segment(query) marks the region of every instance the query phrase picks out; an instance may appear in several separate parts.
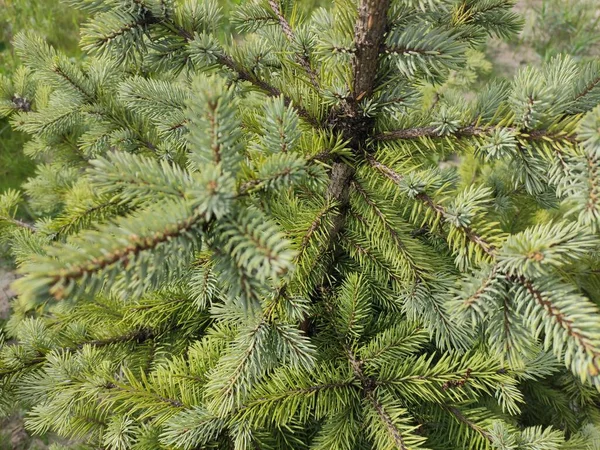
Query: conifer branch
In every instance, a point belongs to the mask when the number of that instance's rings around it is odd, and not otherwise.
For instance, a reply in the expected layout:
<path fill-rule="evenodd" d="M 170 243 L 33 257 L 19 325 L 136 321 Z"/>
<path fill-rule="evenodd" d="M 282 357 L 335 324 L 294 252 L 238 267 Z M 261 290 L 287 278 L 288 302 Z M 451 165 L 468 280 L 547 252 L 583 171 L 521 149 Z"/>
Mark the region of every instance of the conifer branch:
<path fill-rule="evenodd" d="M 599 76 L 590 81 L 584 88 L 581 92 L 579 92 L 575 98 L 576 101 L 581 99 L 589 94 L 594 88 L 600 84 L 600 76 Z"/>
<path fill-rule="evenodd" d="M 469 308 L 478 301 L 488 288 L 495 281 L 498 271 L 498 266 L 494 265 L 490 271 L 490 273 L 484 278 L 483 282 L 475 292 L 471 295 L 462 301 L 462 307 Z"/>
<path fill-rule="evenodd" d="M 257 357 L 264 345 L 265 336 L 269 330 L 267 319 L 264 314 L 256 324 L 243 335 L 239 336 L 236 345 L 236 354 L 221 360 L 221 365 L 217 367 L 208 388 L 212 397 L 213 410 L 222 414 L 228 413 L 239 405 L 236 404 L 241 400 L 241 390 L 251 382 L 253 372 L 259 372 L 259 368 L 255 366 Z"/>
<path fill-rule="evenodd" d="M 463 234 L 467 237 L 467 239 L 475 244 L 482 249 L 485 254 L 492 257 L 495 255 L 496 247 L 492 244 L 486 241 L 485 238 L 476 233 L 470 226 L 461 226 L 459 228 Z M 425 193 L 420 193 L 415 197 L 425 203 L 428 207 L 439 214 L 443 217 L 447 218 L 448 214 L 445 208 L 441 205 L 437 203 Z"/>
<path fill-rule="evenodd" d="M 139 328 L 128 333 L 121 335 L 103 339 L 99 339 L 83 342 L 78 344 L 74 347 L 64 347 L 63 351 L 72 351 L 76 349 L 82 349 L 85 345 L 90 345 L 94 347 L 102 347 L 115 344 L 133 342 L 140 344 L 153 339 L 157 336 L 157 331 L 149 328 Z"/>
<path fill-rule="evenodd" d="M 10 223 L 21 228 L 24 228 L 30 231 L 35 232 L 37 231 L 37 228 L 33 225 L 19 219 L 5 216 L 0 216 L 0 221 L 2 221 Z"/>
<path fill-rule="evenodd" d="M 278 97 L 282 94 L 281 90 L 261 79 L 255 74 L 243 67 L 230 56 L 223 52 L 219 52 L 214 56 L 219 64 L 226 67 L 237 75 L 238 79 L 242 81 L 247 81 L 268 95 L 274 97 Z M 114 33 L 116 35 L 125 33 L 138 26 L 147 26 L 157 24 L 168 29 L 172 30 L 176 33 L 188 43 L 194 40 L 195 36 L 187 30 L 179 25 L 169 18 L 160 19 L 153 16 L 152 12 L 146 8 L 144 4 L 140 4 L 144 10 L 144 14 L 135 21 Z M 305 109 L 300 105 L 294 105 L 292 101 L 288 96 L 284 95 L 284 100 L 286 105 L 292 105 L 301 117 L 314 127 L 320 127 L 323 125 Z M 110 36 L 104 38 L 105 43 L 110 41 Z"/>
<path fill-rule="evenodd" d="M 466 417 L 464 415 L 457 407 L 450 405 L 444 405 L 443 408 L 447 411 L 453 416 L 461 423 L 465 425 L 482 436 L 487 440 L 491 442 L 492 441 L 491 436 L 487 431 L 477 424 Z"/>
<path fill-rule="evenodd" d="M 475 244 L 486 254 L 491 257 L 494 257 L 497 248 L 492 244 L 486 241 L 485 238 L 479 235 L 469 226 L 463 226 L 458 228 L 465 235 L 467 239 Z M 387 166 L 376 160 L 372 155 L 367 155 L 367 160 L 370 165 L 376 169 L 383 175 L 394 183 L 400 185 L 404 177 Z M 414 197 L 419 200 L 437 214 L 443 217 L 448 217 L 448 214 L 445 208 L 441 205 L 435 202 L 430 196 L 425 193 L 421 192 Z"/>
<path fill-rule="evenodd" d="M 418 266 L 413 259 L 413 255 L 411 255 L 409 250 L 401 238 L 399 233 L 390 223 L 387 217 L 369 195 L 369 194 L 355 179 L 351 183 L 353 187 L 360 195 L 369 206 L 381 222 L 384 228 L 390 235 L 399 253 L 405 256 L 403 259 L 410 267 L 414 275 L 415 281 L 418 281 L 426 277 L 425 270 Z M 367 227 L 371 226 L 365 218 L 365 220 Z"/>
<path fill-rule="evenodd" d="M 300 261 L 302 257 L 308 249 L 312 237 L 322 224 L 327 215 L 332 212 L 334 208 L 327 202 L 322 209 L 318 213 L 306 231 L 306 232 L 302 238 L 301 244 L 296 257 L 296 261 Z"/>
<path fill-rule="evenodd" d="M 115 336 L 109 338 L 84 341 L 71 346 L 59 347 L 51 348 L 43 354 L 39 352 L 36 356 L 19 367 L 7 370 L 0 369 L 0 380 L 4 378 L 9 377 L 21 372 L 43 364 L 49 354 L 53 352 L 61 354 L 64 353 L 71 353 L 82 349 L 87 345 L 94 347 L 100 348 L 116 344 L 130 343 L 134 342 L 140 344 L 153 339 L 157 336 L 157 331 L 149 328 L 142 327 L 124 334 Z"/>
<path fill-rule="evenodd" d="M 42 364 L 45 360 L 45 354 L 38 354 L 37 356 L 26 362 L 22 366 L 14 368 L 7 370 L 0 369 L 0 380 L 7 379 L 13 376 L 22 372 L 33 368 Z"/>
<path fill-rule="evenodd" d="M 283 96 L 281 90 L 260 78 L 255 74 L 249 71 L 236 61 L 229 55 L 224 52 L 220 52 L 215 55 L 217 63 L 227 68 L 236 74 L 239 80 L 248 82 L 267 94 L 272 97 L 276 97 Z M 287 95 L 283 95 L 285 106 L 291 105 L 304 120 L 314 127 L 319 128 L 324 126 L 304 108 L 300 105 L 296 105 Z M 189 43 L 194 39 L 193 35 L 173 22 L 167 22 L 167 26 L 177 31 L 177 33 Z M 274 3 L 280 11 L 276 0 L 270 0 L 270 3 Z M 284 17 L 281 17 L 287 25 L 287 22 Z"/>
<path fill-rule="evenodd" d="M 397 449 L 402 450 L 411 450 L 405 443 L 405 438 L 400 430 L 395 425 L 392 418 L 378 399 L 374 395 L 373 391 L 368 391 L 366 395 L 367 400 L 369 401 L 386 428 L 388 432 L 392 437 Z"/>
<path fill-rule="evenodd" d="M 48 47 L 46 57 L 48 61 L 44 61 L 44 66 L 39 67 L 34 64 L 29 64 L 34 70 L 47 70 L 66 84 L 71 89 L 78 93 L 86 104 L 91 105 L 97 103 L 102 106 L 102 110 L 96 110 L 96 112 L 104 116 L 115 124 L 121 125 L 125 122 L 130 130 L 134 132 L 138 141 L 147 148 L 154 151 L 157 149 L 156 145 L 150 142 L 137 120 L 130 120 L 129 113 L 124 115 L 128 118 L 125 121 L 121 115 L 125 111 L 120 108 L 115 109 L 116 105 L 97 91 L 87 89 L 85 85 L 80 83 L 77 78 L 66 69 L 74 70 L 76 66 L 65 65 L 64 61 L 60 58 L 56 58 L 56 52 L 52 49 Z M 74 72 L 79 74 L 80 78 L 84 75 L 80 72 Z"/>
<path fill-rule="evenodd" d="M 235 73 L 239 80 L 248 82 L 271 97 L 278 97 L 283 96 L 285 106 L 291 106 L 295 109 L 299 116 L 303 118 L 309 124 L 316 128 L 322 128 L 323 124 L 301 105 L 295 104 L 290 97 L 286 95 L 278 88 L 270 84 L 259 77 L 239 64 L 230 56 L 222 52 L 215 56 L 218 63 Z"/>
<path fill-rule="evenodd" d="M 105 211 L 110 211 L 111 208 L 119 208 L 119 203 L 112 198 L 100 203 L 96 204 L 82 211 L 78 211 L 76 215 L 67 215 L 57 219 L 56 223 L 59 227 L 53 227 L 52 229 L 54 237 L 52 238 L 55 240 L 64 235 L 69 234 L 73 229 L 77 229 L 80 224 L 90 222 L 95 214 Z"/>
<path fill-rule="evenodd" d="M 288 96 L 283 94 L 281 90 L 271 85 L 246 69 L 236 62 L 229 55 L 221 54 L 217 59 L 220 64 L 228 68 L 236 74 L 239 80 L 246 81 L 250 83 L 271 97 L 283 96 L 285 106 L 292 106 L 301 118 L 311 125 L 316 128 L 321 128 L 323 125 L 304 108 L 300 105 L 295 104 Z"/>
<path fill-rule="evenodd" d="M 592 367 L 591 372 L 597 376 L 600 372 L 600 349 L 591 342 L 590 338 L 582 334 L 576 323 L 561 311 L 560 307 L 549 299 L 545 298 L 544 294 L 525 276 L 512 276 L 508 279 L 525 287 L 527 291 L 531 296 L 558 325 L 565 330 L 568 335 L 576 341 L 581 348 L 585 350 L 585 354 L 591 359 L 589 363 Z"/>
<path fill-rule="evenodd" d="M 342 382 L 335 382 L 312 384 L 308 386 L 298 387 L 279 391 L 274 395 L 254 398 L 247 402 L 240 410 L 243 414 L 245 410 L 253 408 L 259 408 L 263 406 L 287 400 L 291 397 L 297 396 L 318 394 L 324 391 L 333 390 L 340 388 L 350 388 L 354 386 L 354 380 L 350 381 Z"/>
<path fill-rule="evenodd" d="M 118 249 L 80 265 L 74 265 L 61 270 L 50 279 L 53 286 L 61 282 L 68 283 L 93 274 L 100 271 L 113 264 L 120 262 L 125 264 L 140 253 L 150 250 L 161 244 L 181 235 L 190 230 L 200 221 L 204 220 L 204 214 L 196 213 L 187 219 L 177 223 L 174 227 L 170 227 L 162 232 L 157 232 L 150 236 L 142 237 L 135 235 L 129 236 L 130 245 L 124 248 Z M 54 297 L 61 299 L 59 290 Z"/>
<path fill-rule="evenodd" d="M 149 26 L 160 22 L 152 13 L 142 5 L 143 9 L 139 15 L 127 14 L 128 21 L 121 23 L 119 27 L 110 31 L 105 33 L 100 30 L 89 27 L 88 31 L 93 39 L 92 43 L 82 46 L 86 49 L 102 48 L 114 40 L 122 37 L 136 30 L 146 31 Z"/>
<path fill-rule="evenodd" d="M 164 265 L 173 259 L 173 255 L 165 251 L 168 247 L 191 250 L 195 247 L 198 235 L 204 232 L 213 219 L 211 211 L 199 206 L 194 208 L 184 202 L 168 202 L 172 209 L 166 217 L 164 204 L 131 217 L 122 217 L 98 230 L 87 230 L 71 242 L 53 245 L 42 255 L 36 255 L 36 261 L 28 261 L 29 274 L 17 281 L 26 288 L 20 294 L 36 301 L 49 295 L 58 300 L 82 294 L 82 289 L 89 288 L 78 283 L 82 279 L 102 279 L 102 283 L 94 283 L 92 292 L 97 293 L 104 289 L 110 289 L 112 283 L 117 283 L 117 277 L 134 277 L 143 272 L 145 279 L 140 280 L 139 289 L 150 287 L 159 280 L 166 281 L 178 271 L 173 266 L 165 272 Z M 217 184 L 213 182 L 209 189 L 209 198 L 216 193 Z M 99 238 L 103 243 L 100 248 L 94 247 Z M 146 222 L 150 217 L 154 219 L 150 227 Z M 86 247 L 87 251 L 82 251 L 80 246 Z M 141 265 L 145 265 L 143 271 L 139 271 Z M 45 269 L 40 270 L 38 264 Z M 37 283 L 30 282 L 37 279 Z"/>
<path fill-rule="evenodd" d="M 277 17 L 284 34 L 290 43 L 294 44 L 297 42 L 296 37 L 290 25 L 281 10 L 279 0 L 269 0 L 269 4 Z M 307 54 L 296 54 L 296 58 L 309 77 L 313 85 L 317 90 L 320 88 L 316 73 L 313 71 Z"/>
<path fill-rule="evenodd" d="M 179 410 L 185 408 L 189 408 L 193 405 L 186 405 L 180 400 L 166 397 L 143 390 L 139 390 L 122 383 L 117 384 L 115 383 L 109 382 L 101 386 L 110 391 L 117 391 L 124 394 L 128 394 L 132 397 L 141 396 L 162 403 L 169 405 L 169 406 Z"/>
<path fill-rule="evenodd" d="M 381 260 L 374 255 L 371 249 L 363 245 L 351 236 L 346 235 L 344 238 L 345 243 L 351 248 L 352 248 L 359 254 L 366 257 L 383 270 L 385 271 L 389 279 L 397 282 L 401 284 L 403 280 L 387 266 L 383 264 Z"/>
<path fill-rule="evenodd" d="M 374 139 L 379 141 L 402 140 L 414 140 L 424 138 L 445 138 L 451 135 L 457 138 L 480 137 L 486 136 L 496 131 L 498 126 L 484 126 L 468 125 L 470 126 L 461 127 L 449 134 L 444 134 L 440 133 L 439 128 L 434 126 L 409 128 L 400 130 L 389 131 L 381 133 L 375 136 Z M 510 132 L 516 133 L 521 138 L 531 141 L 538 141 L 551 140 L 559 142 L 565 142 L 573 145 L 577 143 L 577 139 L 574 135 L 560 132 L 553 132 L 543 129 L 525 130 L 514 127 L 501 127 Z"/>
<path fill-rule="evenodd" d="M 379 400 L 376 395 L 377 381 L 372 377 L 367 376 L 363 370 L 363 363 L 354 353 L 350 347 L 346 345 L 345 348 L 348 358 L 350 366 L 356 378 L 360 382 L 362 389 L 364 398 L 370 403 L 379 418 L 392 438 L 397 448 L 403 450 L 409 450 L 402 431 L 396 425 L 393 419 L 388 412 L 383 404 Z"/>
<path fill-rule="evenodd" d="M 97 100 L 94 96 L 87 92 L 80 84 L 75 81 L 73 77 L 66 73 L 64 69 L 58 64 L 54 64 L 51 69 L 55 74 L 59 76 L 65 81 L 85 99 L 90 102 Z"/>

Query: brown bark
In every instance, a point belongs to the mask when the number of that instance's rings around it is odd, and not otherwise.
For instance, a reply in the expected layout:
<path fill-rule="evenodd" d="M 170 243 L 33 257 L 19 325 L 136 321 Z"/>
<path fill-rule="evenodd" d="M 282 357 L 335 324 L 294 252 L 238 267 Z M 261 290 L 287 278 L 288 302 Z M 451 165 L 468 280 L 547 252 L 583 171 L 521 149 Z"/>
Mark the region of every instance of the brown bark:
<path fill-rule="evenodd" d="M 364 97 L 369 97 L 372 93 L 376 76 L 379 53 L 379 51 L 387 25 L 387 13 L 389 5 L 389 0 L 362 0 L 359 9 L 359 17 L 355 29 L 355 57 L 353 63 L 354 82 L 353 91 L 353 99 L 356 101 Z"/>

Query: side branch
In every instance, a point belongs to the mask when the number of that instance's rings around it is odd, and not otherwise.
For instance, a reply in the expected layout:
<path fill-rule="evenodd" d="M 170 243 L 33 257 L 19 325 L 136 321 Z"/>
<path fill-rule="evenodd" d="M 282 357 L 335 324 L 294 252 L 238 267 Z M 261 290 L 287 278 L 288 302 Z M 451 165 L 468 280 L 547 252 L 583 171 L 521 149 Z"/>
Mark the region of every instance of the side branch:
<path fill-rule="evenodd" d="M 486 254 L 491 257 L 495 257 L 496 249 L 494 245 L 488 242 L 481 236 L 476 233 L 469 226 L 459 228 L 463 232 L 467 239 L 475 244 Z M 367 162 L 389 180 L 398 185 L 401 183 L 404 177 L 389 167 L 378 161 L 370 155 L 367 155 Z M 431 197 L 424 193 L 416 194 L 416 199 L 419 200 L 426 206 L 444 218 L 448 216 L 446 209 L 441 205 L 435 202 Z"/>
<path fill-rule="evenodd" d="M 481 297 L 497 278 L 498 274 L 498 265 L 494 264 L 489 274 L 485 278 L 481 286 L 471 295 L 462 302 L 463 307 L 467 308 L 471 308 Z"/>
<path fill-rule="evenodd" d="M 217 62 L 234 72 L 240 80 L 249 82 L 256 87 L 270 96 L 275 97 L 282 95 L 282 91 L 256 76 L 255 74 L 247 70 L 238 63 L 229 55 L 223 52 L 215 56 Z M 319 128 L 323 125 L 305 109 L 301 106 L 292 104 L 292 100 L 288 97 L 284 95 L 284 101 L 287 106 L 291 105 L 297 112 L 300 116 L 313 126 Z M 191 33 L 179 26 L 173 22 L 169 21 L 168 23 L 163 23 L 167 28 L 173 30 L 188 43 L 196 38 Z M 274 10 L 278 16 L 280 15 Z M 270 1 L 270 4 L 275 2 Z"/>
<path fill-rule="evenodd" d="M 269 0 L 269 4 L 276 15 L 278 19 L 283 32 L 290 43 L 296 43 L 296 38 L 290 25 L 283 14 L 280 7 L 278 0 Z M 319 83 L 316 74 L 311 67 L 310 62 L 306 54 L 297 54 L 296 58 L 298 62 L 303 68 L 309 77 L 313 85 L 319 90 Z"/>
<path fill-rule="evenodd" d="M 33 232 L 37 231 L 36 227 L 33 225 L 19 219 L 9 217 L 1 216 L 0 217 L 0 221 L 3 221 L 12 224 L 21 228 L 24 228 L 29 230 Z"/>
<path fill-rule="evenodd" d="M 600 351 L 587 333 L 580 328 L 568 314 L 567 310 L 556 304 L 541 291 L 536 286 L 534 281 L 524 276 L 517 276 L 505 271 L 500 272 L 495 264 L 492 271 L 475 294 L 466 300 L 466 305 L 472 304 L 497 276 L 504 277 L 511 282 L 522 286 L 538 305 L 543 308 L 547 315 L 559 326 L 564 330 L 569 337 L 576 341 L 583 354 L 589 357 L 588 372 L 595 377 L 600 373 Z M 460 228 L 466 237 L 490 257 L 491 261 L 497 261 L 497 249 L 468 227 Z M 377 170 L 394 183 L 399 184 L 403 177 L 385 165 L 377 161 L 371 156 L 367 156 L 367 161 Z M 444 217 L 446 212 L 444 207 L 435 203 L 426 193 L 417 194 L 416 199 L 421 200 L 425 205 Z"/>
<path fill-rule="evenodd" d="M 232 71 L 236 74 L 239 80 L 247 81 L 271 97 L 278 97 L 282 95 L 282 92 L 277 88 L 266 82 L 244 68 L 238 63 L 233 60 L 229 55 L 223 54 L 216 58 L 218 62 Z M 321 128 L 322 124 L 304 108 L 302 106 L 293 104 L 292 100 L 287 96 L 283 95 L 285 105 L 287 106 L 291 105 L 302 118 L 311 125 L 316 128 Z"/>
<path fill-rule="evenodd" d="M 488 135 L 498 128 L 491 126 L 480 126 L 471 125 L 459 128 L 455 132 L 448 134 L 440 134 L 437 128 L 432 126 L 426 127 L 417 127 L 391 131 L 380 133 L 373 138 L 379 141 L 402 140 L 414 140 L 422 138 L 442 138 L 452 136 L 457 138 L 476 137 L 480 137 Z M 523 139 L 532 141 L 549 140 L 557 140 L 567 142 L 572 144 L 576 144 L 577 140 L 575 136 L 570 134 L 558 132 L 551 132 L 547 130 L 522 130 L 515 127 L 503 127 L 503 128 L 516 134 Z"/>
<path fill-rule="evenodd" d="M 25 362 L 19 367 L 6 370 L 0 368 L 0 380 L 10 377 L 20 372 L 42 365 L 46 360 L 46 356 L 52 352 L 69 353 L 80 350 L 87 345 L 98 348 L 105 347 L 111 345 L 135 342 L 138 345 L 155 338 L 157 334 L 156 330 L 145 328 L 139 328 L 123 335 L 116 336 L 109 338 L 81 342 L 72 346 L 53 348 L 44 353 L 40 353 L 30 360 Z"/>
<path fill-rule="evenodd" d="M 359 381 L 362 387 L 364 398 L 369 402 L 391 438 L 394 442 L 395 446 L 400 450 L 409 450 L 405 437 L 400 429 L 396 425 L 393 419 L 382 404 L 377 398 L 375 393 L 376 381 L 372 378 L 364 374 L 363 367 L 363 363 L 353 352 L 349 347 L 345 346 L 349 364 L 354 374 L 356 380 Z"/>
<path fill-rule="evenodd" d="M 483 250 L 484 253 L 493 257 L 496 249 L 494 245 L 489 243 L 481 236 L 474 232 L 472 228 L 468 226 L 463 226 L 459 228 L 469 240 L 474 243 Z M 435 202 L 431 197 L 424 193 L 420 193 L 415 197 L 444 218 L 448 216 L 446 209 L 441 205 Z"/>
<path fill-rule="evenodd" d="M 465 417 L 463 413 L 459 409 L 454 406 L 448 405 L 444 405 L 443 408 L 447 411 L 459 422 L 465 425 L 489 441 L 492 439 L 490 433 L 476 423 Z"/>
<path fill-rule="evenodd" d="M 400 450 L 410 450 L 405 441 L 405 437 L 395 424 L 392 418 L 378 399 L 377 399 L 372 391 L 367 391 L 366 397 L 393 440 L 396 448 Z"/>
<path fill-rule="evenodd" d="M 570 318 L 554 303 L 550 300 L 544 297 L 544 294 L 534 285 L 532 281 L 524 276 L 512 276 L 510 280 L 523 286 L 531 296 L 567 333 L 571 337 L 585 350 L 585 354 L 591 357 L 591 364 L 596 375 L 600 372 L 600 351 L 589 338 L 589 337 L 582 333 L 581 330 L 574 321 Z"/>
<path fill-rule="evenodd" d="M 50 288 L 49 293 L 58 300 L 62 299 L 64 294 L 64 286 L 69 283 L 74 282 L 82 278 L 99 272 L 114 264 L 121 263 L 126 265 L 134 258 L 143 252 L 154 249 L 161 244 L 176 238 L 189 231 L 200 222 L 205 220 L 205 215 L 197 212 L 186 219 L 178 222 L 160 232 L 155 232 L 147 236 L 140 236 L 133 234 L 128 237 L 128 243 L 130 244 L 123 248 L 116 249 L 111 252 L 107 252 L 100 257 L 96 257 L 81 263 L 57 270 L 50 274 L 49 279 Z"/>
<path fill-rule="evenodd" d="M 600 77 L 596 77 L 587 85 L 585 87 L 575 98 L 575 100 L 579 100 L 588 95 L 594 88 L 600 84 Z"/>

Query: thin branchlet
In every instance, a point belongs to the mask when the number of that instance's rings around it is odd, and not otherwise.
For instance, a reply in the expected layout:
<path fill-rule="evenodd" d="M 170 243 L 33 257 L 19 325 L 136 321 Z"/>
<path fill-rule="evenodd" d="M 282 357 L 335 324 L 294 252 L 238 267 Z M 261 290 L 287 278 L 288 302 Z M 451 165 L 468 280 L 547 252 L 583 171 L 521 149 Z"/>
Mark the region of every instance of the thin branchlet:
<path fill-rule="evenodd" d="M 79 265 L 72 265 L 57 272 L 50 275 L 51 294 L 59 301 L 64 294 L 63 286 L 68 283 L 77 281 L 83 277 L 97 273 L 118 262 L 126 264 L 130 260 L 142 252 L 152 250 L 161 244 L 179 236 L 189 231 L 199 223 L 204 222 L 206 227 L 205 217 L 203 213 L 196 212 L 196 213 L 161 232 L 156 232 L 150 236 L 142 237 L 135 235 L 131 235 L 129 239 L 130 243 L 128 247 L 116 249 L 92 260 Z"/>
<path fill-rule="evenodd" d="M 271 8 L 276 15 L 283 32 L 289 42 L 293 44 L 297 43 L 297 39 L 292 28 L 283 14 L 278 0 L 269 0 L 269 4 Z M 307 54 L 297 53 L 295 55 L 296 59 L 308 76 L 313 86 L 318 90 L 320 87 L 317 75 L 311 66 L 309 58 Z"/>
<path fill-rule="evenodd" d="M 21 366 L 5 370 L 0 369 L 0 380 L 3 378 L 9 378 L 17 374 L 23 373 L 36 367 L 43 365 L 46 361 L 47 356 L 51 353 L 59 354 L 76 352 L 89 345 L 93 347 L 100 348 L 112 345 L 131 343 L 141 344 L 157 337 L 159 331 L 148 328 L 142 327 L 135 330 L 130 331 L 124 334 L 102 339 L 94 339 L 80 342 L 73 345 L 56 348 L 51 348 L 44 352 L 40 352 L 35 356 L 22 364 Z"/>
<path fill-rule="evenodd" d="M 441 134 L 438 128 L 433 126 L 408 128 L 404 129 L 384 132 L 375 136 L 374 139 L 379 141 L 402 140 L 412 140 L 424 138 L 443 138 L 451 136 L 457 138 L 484 137 L 498 130 L 499 126 L 482 126 L 468 125 L 470 126 L 460 127 L 450 134 Z M 503 129 L 516 134 L 524 140 L 533 141 L 551 140 L 568 144 L 576 144 L 577 140 L 574 135 L 563 132 L 555 132 L 541 129 L 531 130 L 524 130 L 514 127 L 502 127 Z"/>
<path fill-rule="evenodd" d="M 565 315 L 563 311 L 553 302 L 545 296 L 543 292 L 536 287 L 533 281 L 524 276 L 518 276 L 514 275 L 509 277 L 510 280 L 524 286 L 527 291 L 531 296 L 556 322 L 560 327 L 564 329 L 571 338 L 575 340 L 580 348 L 584 349 L 586 354 L 590 357 L 590 362 L 596 375 L 600 373 L 600 351 L 596 345 L 591 341 L 589 337 L 585 336 L 574 321 Z"/>
<path fill-rule="evenodd" d="M 470 241 L 479 247 L 484 253 L 490 257 L 494 257 L 496 252 L 496 246 L 490 243 L 482 236 L 478 234 L 469 226 L 463 226 L 458 228 L 465 236 Z M 395 184 L 400 184 L 404 178 L 403 176 L 384 164 L 378 161 L 373 156 L 368 156 L 367 160 L 370 165 Z M 444 206 L 434 201 L 430 196 L 423 192 L 416 194 L 415 198 L 421 202 L 441 217 L 447 217 L 448 213 Z"/>

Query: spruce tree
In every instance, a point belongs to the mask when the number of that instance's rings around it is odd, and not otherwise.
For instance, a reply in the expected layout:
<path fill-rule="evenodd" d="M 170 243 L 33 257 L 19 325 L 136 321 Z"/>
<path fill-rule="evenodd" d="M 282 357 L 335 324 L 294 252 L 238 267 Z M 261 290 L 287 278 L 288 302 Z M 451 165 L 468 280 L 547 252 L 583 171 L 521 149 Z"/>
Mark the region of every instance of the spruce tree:
<path fill-rule="evenodd" d="M 543 450 L 600 448 L 600 288 L 600 106 L 600 63 L 579 64 L 563 55 L 538 68 L 526 68 L 511 82 L 492 82 L 471 97 L 446 90 L 432 102 L 422 94 L 464 66 L 467 53 L 491 36 L 509 37 L 519 30 L 521 21 L 511 10 L 513 0 L 337 0 L 327 7 L 307 11 L 287 0 L 245 1 L 225 19 L 212 0 L 66 0 L 91 18 L 82 30 L 83 62 L 74 62 L 28 31 L 14 41 L 24 65 L 11 80 L 2 79 L 2 113 L 10 115 L 14 127 L 33 136 L 24 151 L 40 160 L 37 173 L 20 191 L 5 191 L 0 200 L 1 226 L 22 274 L 0 352 L 0 410 L 25 409 L 27 427 L 33 434 L 56 433 L 81 449 L 464 449 Z M 23 201 L 38 215 L 35 223 L 26 223 L 14 214 Z"/>

